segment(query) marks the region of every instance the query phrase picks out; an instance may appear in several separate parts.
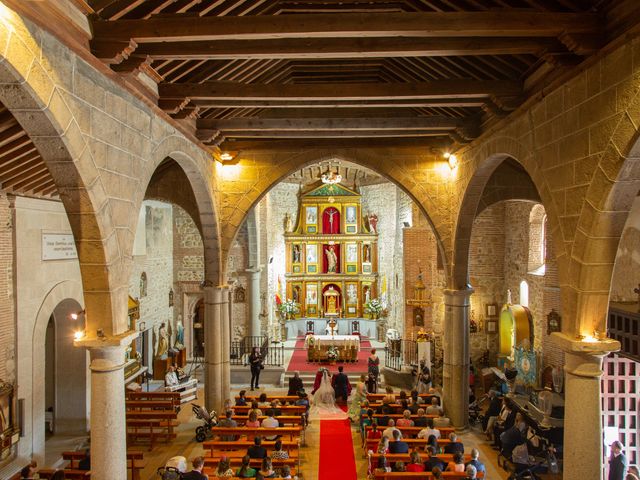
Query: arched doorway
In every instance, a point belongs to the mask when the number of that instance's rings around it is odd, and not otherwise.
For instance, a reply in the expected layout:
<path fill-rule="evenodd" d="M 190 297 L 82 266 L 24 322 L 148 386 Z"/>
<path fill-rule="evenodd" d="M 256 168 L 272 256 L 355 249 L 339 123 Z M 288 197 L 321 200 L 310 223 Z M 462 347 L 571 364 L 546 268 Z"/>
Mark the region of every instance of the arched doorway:
<path fill-rule="evenodd" d="M 77 312 L 82 312 L 82 308 L 76 300 L 70 299 L 65 299 L 56 306 L 48 320 L 44 342 L 41 346 L 45 351 L 44 374 L 45 386 L 44 405 L 47 435 L 85 435 L 88 430 L 88 398 L 87 391 L 88 383 L 87 355 L 85 350 L 73 346 L 75 332 L 84 331 L 84 315 Z"/>

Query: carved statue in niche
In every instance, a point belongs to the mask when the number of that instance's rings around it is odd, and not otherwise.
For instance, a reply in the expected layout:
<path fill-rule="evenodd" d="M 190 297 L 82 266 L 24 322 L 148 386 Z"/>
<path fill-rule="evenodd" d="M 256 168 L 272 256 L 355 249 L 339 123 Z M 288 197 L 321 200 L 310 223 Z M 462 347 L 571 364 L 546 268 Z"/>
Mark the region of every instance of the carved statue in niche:
<path fill-rule="evenodd" d="M 140 279 L 140 298 L 148 296 L 147 295 L 147 277 L 146 272 L 142 272 Z"/>
<path fill-rule="evenodd" d="M 366 263 L 370 263 L 371 261 L 371 256 L 370 251 L 371 253 L 371 248 L 369 244 L 364 244 L 363 247 L 363 262 Z"/>
<path fill-rule="evenodd" d="M 293 263 L 300 263 L 301 259 L 301 249 L 300 245 L 296 244 L 292 246 L 292 251 Z"/>
<path fill-rule="evenodd" d="M 326 256 L 327 260 L 327 273 L 335 273 L 337 270 L 337 256 L 334 249 L 335 248 L 333 245 L 329 245 L 329 246 L 325 251 Z"/>
<path fill-rule="evenodd" d="M 414 326 L 418 326 L 423 327 L 424 325 L 424 309 L 421 307 L 414 307 L 413 311 L 414 325 Z"/>
<path fill-rule="evenodd" d="M 160 326 L 158 333 L 158 338 L 156 350 L 156 358 L 165 359 L 167 358 L 168 351 L 169 345 L 169 335 L 167 331 L 166 324 L 163 322 Z"/>
<path fill-rule="evenodd" d="M 378 233 L 377 228 L 378 218 L 376 214 L 373 214 L 369 213 L 367 219 L 368 219 L 369 227 L 371 233 Z"/>
<path fill-rule="evenodd" d="M 176 338 L 174 344 L 175 349 L 179 350 L 183 350 L 185 348 L 184 343 L 184 327 L 180 315 L 176 326 Z"/>
<path fill-rule="evenodd" d="M 285 232 L 292 232 L 294 228 L 292 216 L 288 213 L 285 216 L 284 222 L 285 226 Z"/>

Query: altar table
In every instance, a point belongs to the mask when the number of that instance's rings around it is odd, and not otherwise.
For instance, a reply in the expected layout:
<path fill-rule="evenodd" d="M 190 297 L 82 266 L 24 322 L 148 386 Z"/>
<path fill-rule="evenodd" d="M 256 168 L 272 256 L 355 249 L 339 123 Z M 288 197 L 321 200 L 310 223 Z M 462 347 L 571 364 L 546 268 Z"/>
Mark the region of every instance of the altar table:
<path fill-rule="evenodd" d="M 308 348 L 310 343 L 319 347 L 324 347 L 335 346 L 339 348 L 344 347 L 355 347 L 359 352 L 360 342 L 360 337 L 357 335 L 308 335 L 305 340 L 305 347 Z"/>
<path fill-rule="evenodd" d="M 308 361 L 328 361 L 327 352 L 330 347 L 336 347 L 338 355 L 337 361 L 356 361 L 360 346 L 360 338 L 356 335 L 308 335 L 305 340 L 305 346 L 307 350 L 307 355 Z"/>

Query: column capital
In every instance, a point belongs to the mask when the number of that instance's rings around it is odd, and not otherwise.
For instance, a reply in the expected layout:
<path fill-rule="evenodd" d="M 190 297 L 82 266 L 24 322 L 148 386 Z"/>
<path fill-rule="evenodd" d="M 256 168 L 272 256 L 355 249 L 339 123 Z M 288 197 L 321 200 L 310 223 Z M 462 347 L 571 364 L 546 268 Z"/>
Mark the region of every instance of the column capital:
<path fill-rule="evenodd" d="M 551 340 L 566 353 L 577 355 L 594 356 L 602 357 L 612 352 L 619 351 L 621 346 L 619 341 L 609 338 L 601 339 L 576 337 L 560 332 L 555 332 L 551 334 Z"/>
<path fill-rule="evenodd" d="M 121 334 L 100 337 L 96 336 L 90 336 L 88 335 L 80 339 L 74 341 L 74 346 L 86 348 L 90 350 L 111 349 L 119 347 L 127 347 L 134 339 L 138 337 L 140 332 L 133 330 L 129 330 Z"/>
<path fill-rule="evenodd" d="M 245 272 L 251 274 L 252 276 L 256 276 L 262 272 L 263 268 L 261 267 L 253 267 L 245 270 Z"/>
<path fill-rule="evenodd" d="M 460 307 L 469 306 L 469 302 L 470 296 L 474 293 L 474 289 L 470 287 L 463 289 L 447 289 L 443 290 L 445 305 L 450 306 L 458 306 Z"/>

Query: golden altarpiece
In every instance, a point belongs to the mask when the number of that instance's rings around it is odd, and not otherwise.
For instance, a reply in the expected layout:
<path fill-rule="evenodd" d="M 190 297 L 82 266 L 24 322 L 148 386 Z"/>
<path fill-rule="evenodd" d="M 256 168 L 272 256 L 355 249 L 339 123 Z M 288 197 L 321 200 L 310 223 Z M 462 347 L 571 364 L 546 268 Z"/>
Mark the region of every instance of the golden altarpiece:
<path fill-rule="evenodd" d="M 300 206 L 295 226 L 289 220 L 285 234 L 286 258 L 286 287 L 287 299 L 293 300 L 300 308 L 294 318 L 364 318 L 364 304 L 377 296 L 378 250 L 377 217 L 372 215 L 366 222 L 363 216 L 360 193 L 339 184 L 319 184 L 300 194 Z"/>

